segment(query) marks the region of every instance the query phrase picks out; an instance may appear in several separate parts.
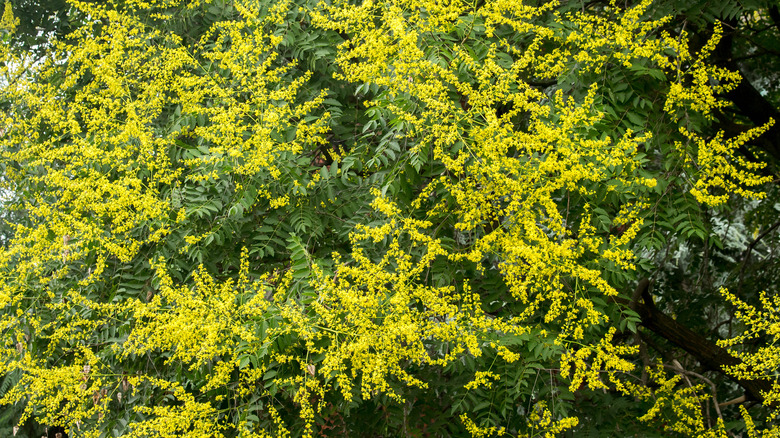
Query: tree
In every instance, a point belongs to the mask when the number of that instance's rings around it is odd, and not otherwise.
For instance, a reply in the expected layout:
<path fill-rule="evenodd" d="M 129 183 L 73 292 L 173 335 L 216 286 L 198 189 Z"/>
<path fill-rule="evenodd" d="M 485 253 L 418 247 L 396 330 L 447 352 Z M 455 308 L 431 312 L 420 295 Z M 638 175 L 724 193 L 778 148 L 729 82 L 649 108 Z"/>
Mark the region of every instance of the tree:
<path fill-rule="evenodd" d="M 0 256 L 1 404 L 8 406 L 2 421 L 24 434 L 40 425 L 63 427 L 73 436 L 235 436 L 266 435 L 547 436 L 571 434 L 717 436 L 778 432 L 778 307 L 772 254 L 778 249 L 776 98 L 771 61 L 735 60 L 734 53 L 763 56 L 778 38 L 777 7 L 759 2 L 686 10 L 672 0 L 640 3 L 479 1 L 371 2 L 122 0 L 72 3 L 42 49 L 43 58 L 31 60 L 10 8 L 4 16 L 2 162 L 10 228 Z"/>

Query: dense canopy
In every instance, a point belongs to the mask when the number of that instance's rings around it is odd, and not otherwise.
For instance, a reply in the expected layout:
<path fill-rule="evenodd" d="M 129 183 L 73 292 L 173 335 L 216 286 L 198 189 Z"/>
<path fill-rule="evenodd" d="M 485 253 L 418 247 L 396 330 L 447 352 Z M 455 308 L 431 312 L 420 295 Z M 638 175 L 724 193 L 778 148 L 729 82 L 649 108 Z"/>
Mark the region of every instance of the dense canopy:
<path fill-rule="evenodd" d="M 0 158 L 2 201 L 0 251 L 0 436 L 34 437 L 57 426 L 78 437 L 277 436 L 774 436 L 780 433 L 780 304 L 778 291 L 780 127 L 780 12 L 772 2 L 456 0 L 121 0 L 99 1 L 20 0 L 4 3 L 0 68 Z"/>

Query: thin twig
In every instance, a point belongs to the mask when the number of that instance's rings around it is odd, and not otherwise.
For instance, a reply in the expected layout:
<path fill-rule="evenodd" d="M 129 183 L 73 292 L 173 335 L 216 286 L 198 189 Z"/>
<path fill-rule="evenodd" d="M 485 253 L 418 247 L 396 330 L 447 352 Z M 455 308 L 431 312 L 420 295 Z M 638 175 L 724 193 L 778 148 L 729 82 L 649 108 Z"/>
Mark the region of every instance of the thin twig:
<path fill-rule="evenodd" d="M 712 393 L 713 405 L 718 416 L 721 421 L 723 420 L 722 414 L 720 410 L 720 406 L 718 402 L 717 397 L 716 387 L 714 383 L 709 379 L 698 373 L 691 371 L 685 370 L 677 360 L 673 360 L 675 366 L 665 365 L 664 366 L 686 376 L 693 376 L 703 381 L 709 385 L 711 389 Z M 686 377 L 686 382 L 687 380 L 690 386 L 690 381 Z"/>

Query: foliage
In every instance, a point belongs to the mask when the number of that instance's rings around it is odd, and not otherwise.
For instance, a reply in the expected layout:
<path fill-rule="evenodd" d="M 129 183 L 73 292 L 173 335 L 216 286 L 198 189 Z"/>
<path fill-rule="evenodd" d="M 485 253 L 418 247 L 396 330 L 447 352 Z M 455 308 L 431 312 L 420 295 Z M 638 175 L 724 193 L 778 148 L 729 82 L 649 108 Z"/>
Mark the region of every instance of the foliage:
<path fill-rule="evenodd" d="M 745 84 L 742 74 L 718 61 L 729 29 L 707 17 L 692 34 L 673 19 L 674 2 L 605 3 L 431 0 L 351 1 L 165 0 L 69 1 L 69 12 L 45 43 L 18 36 L 12 9 L 4 15 L 1 160 L 7 224 L 0 259 L 0 404 L 8 405 L 6 424 L 24 428 L 29 422 L 67 427 L 72 436 L 312 436 L 317 435 L 460 436 L 550 436 L 575 433 L 678 436 L 778 433 L 777 315 L 776 286 L 760 272 L 778 246 L 775 227 L 765 227 L 778 202 L 773 151 L 762 142 L 774 133 L 774 119 L 750 120 L 737 134 L 720 120 L 739 103 L 729 97 Z M 715 13 L 724 20 L 748 14 L 766 21 L 771 7 L 758 3 Z M 743 405 L 717 403 L 742 393 L 755 399 Z M 698 337 L 681 346 L 683 328 Z"/>

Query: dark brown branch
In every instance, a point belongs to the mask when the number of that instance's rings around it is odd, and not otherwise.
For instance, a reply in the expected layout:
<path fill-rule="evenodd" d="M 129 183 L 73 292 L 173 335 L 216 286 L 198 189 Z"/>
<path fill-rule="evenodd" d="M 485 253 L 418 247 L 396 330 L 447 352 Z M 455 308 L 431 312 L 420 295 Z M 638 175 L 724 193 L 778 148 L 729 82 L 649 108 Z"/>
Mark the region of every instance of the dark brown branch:
<path fill-rule="evenodd" d="M 768 394 L 771 390 L 770 381 L 739 379 L 723 371 L 725 366 L 736 366 L 743 362 L 739 359 L 734 357 L 725 349 L 706 338 L 696 333 L 660 311 L 656 307 L 649 292 L 650 282 L 641 281 L 633 296 L 642 298 L 642 302 L 630 302 L 626 299 L 614 298 L 616 302 L 627 306 L 639 314 L 642 326 L 679 347 L 696 358 L 706 369 L 719 372 L 744 388 L 750 399 L 764 402 L 763 392 Z"/>

